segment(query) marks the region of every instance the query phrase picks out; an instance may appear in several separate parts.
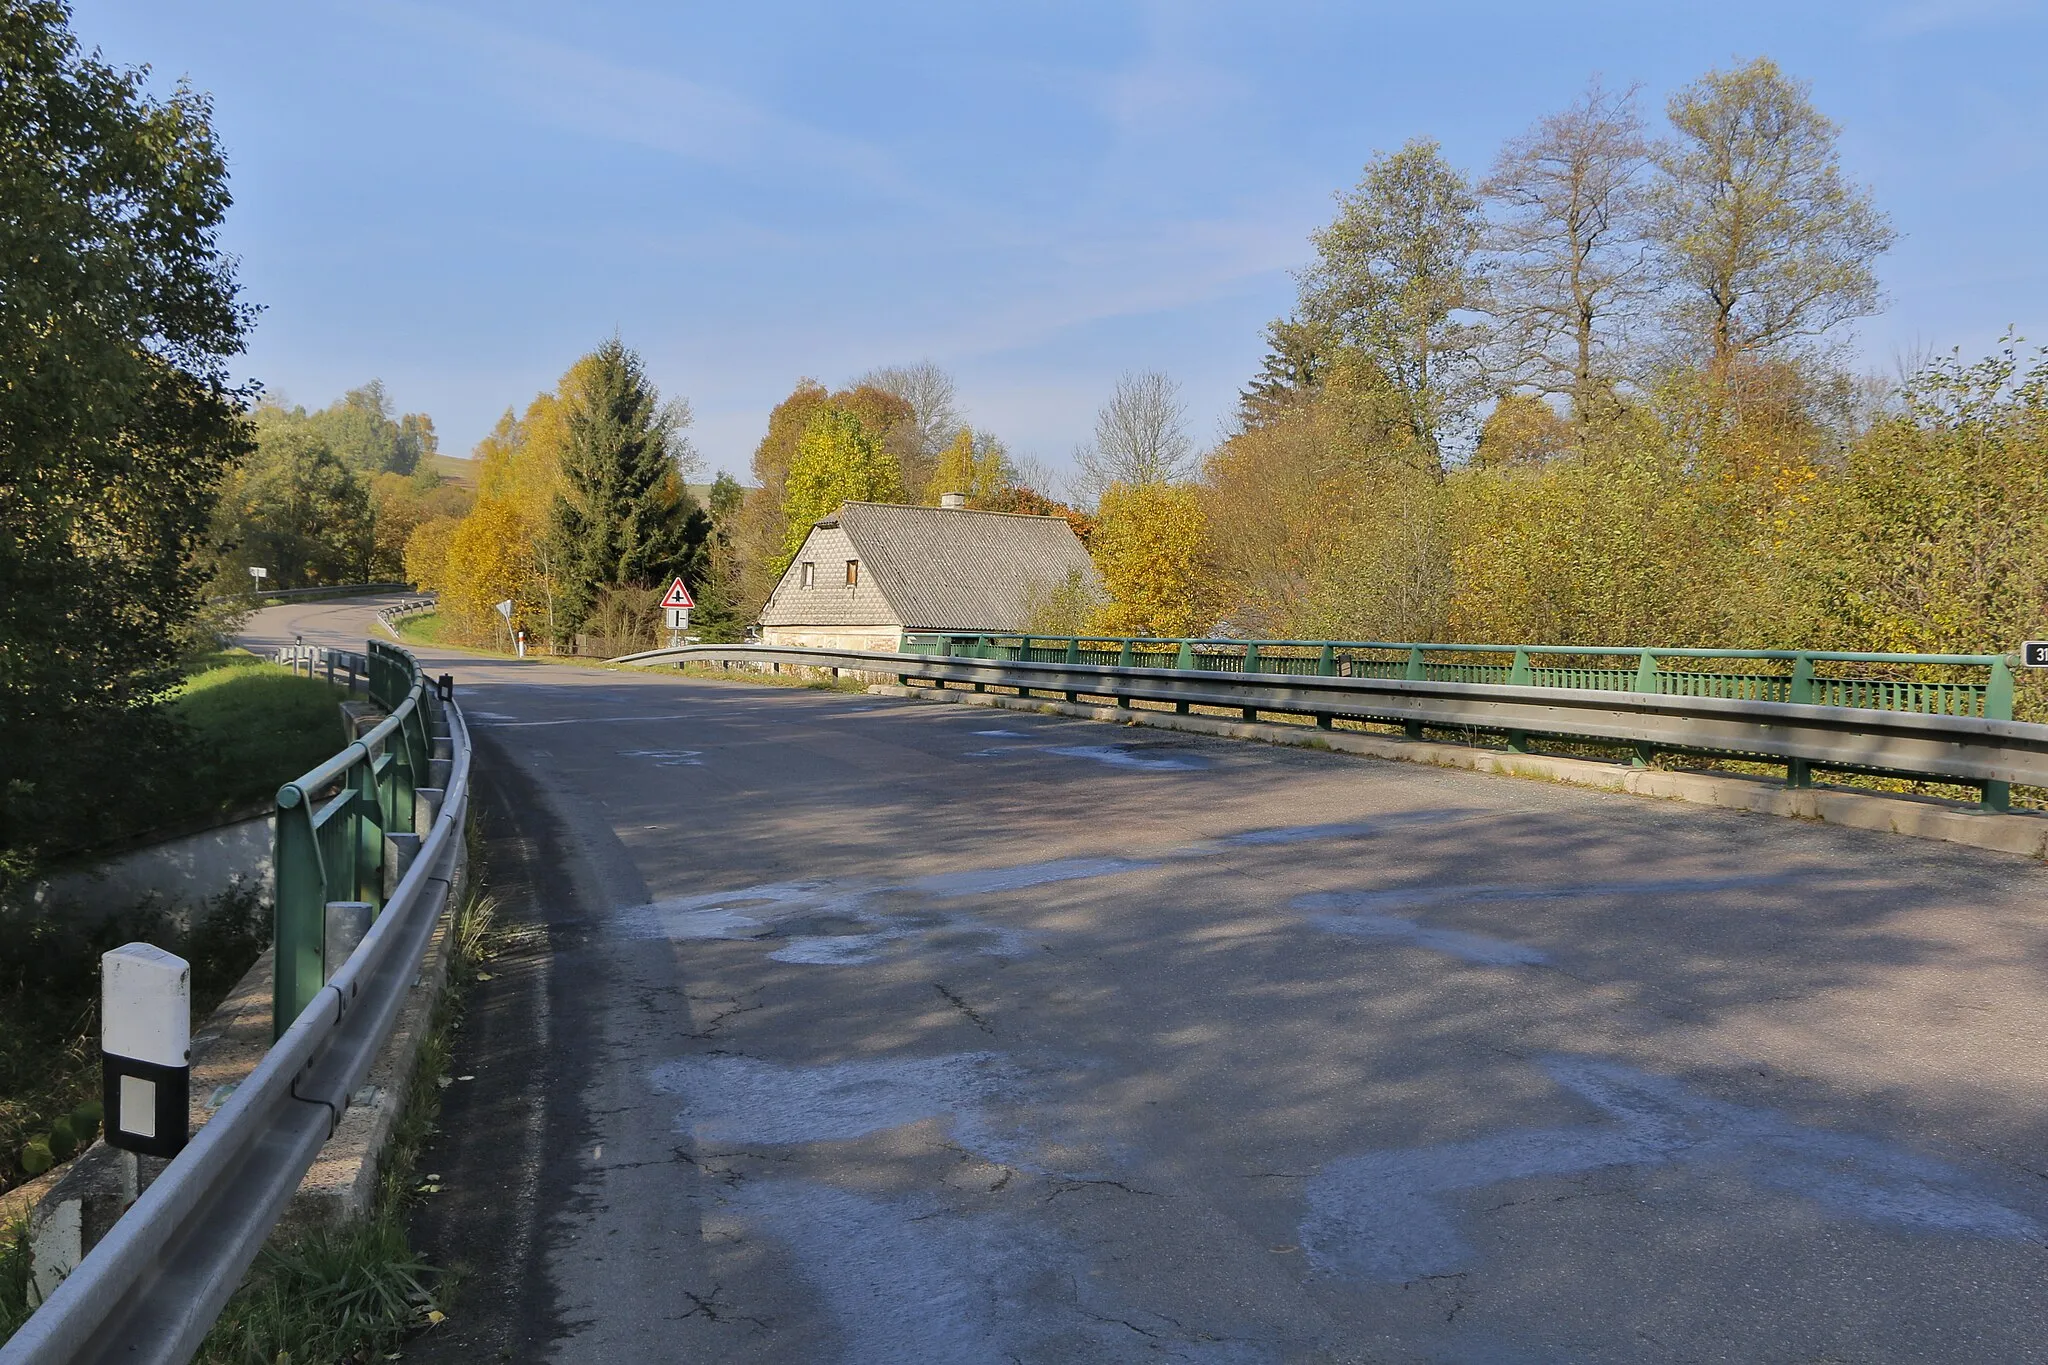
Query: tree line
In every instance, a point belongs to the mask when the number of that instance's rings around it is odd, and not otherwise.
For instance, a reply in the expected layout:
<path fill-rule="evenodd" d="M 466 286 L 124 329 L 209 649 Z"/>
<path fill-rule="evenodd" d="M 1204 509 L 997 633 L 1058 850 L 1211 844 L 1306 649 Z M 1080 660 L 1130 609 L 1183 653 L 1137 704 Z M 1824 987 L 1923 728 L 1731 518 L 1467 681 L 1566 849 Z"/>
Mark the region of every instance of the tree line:
<path fill-rule="evenodd" d="M 813 521 L 850 499 L 933 502 L 957 491 L 974 507 L 1065 515 L 1090 546 L 1105 592 L 1049 584 L 1032 627 L 1050 632 L 2000 653 L 2041 624 L 2048 570 L 2038 531 L 2048 510 L 2048 365 L 2010 341 L 1990 358 L 1927 357 L 1886 379 L 1855 371 L 1846 328 L 1883 304 L 1874 267 L 1894 238 L 1886 217 L 1839 166 L 1838 131 L 1801 83 L 1761 58 L 1677 90 L 1653 131 L 1634 90 L 1589 89 L 1506 144 L 1483 174 L 1467 174 L 1424 138 L 1373 158 L 1310 242 L 1293 311 L 1267 326 L 1265 359 L 1240 392 L 1231 426 L 1212 450 L 1196 450 L 1177 386 L 1164 374 L 1134 371 L 1119 380 L 1065 484 L 963 419 L 951 378 L 931 363 L 871 370 L 837 391 L 805 378 L 771 413 L 745 488 L 722 474 L 697 505 L 687 487 L 654 500 L 690 526 L 656 575 L 634 578 L 620 557 L 573 567 L 564 517 L 580 369 L 484 443 L 485 494 L 469 518 L 424 522 L 406 561 L 475 639 L 503 630 L 490 607 L 509 596 L 526 629 L 564 645 L 596 620 L 601 643 L 651 639 L 657 578 L 680 572 L 699 595 L 702 637 L 732 639 L 759 611 Z M 674 423 L 664 431 L 678 470 L 695 467 Z"/>
<path fill-rule="evenodd" d="M 552 391 L 536 396 L 521 414 L 509 410 L 478 448 L 478 498 L 465 513 L 430 516 L 417 523 L 405 547 L 405 570 L 418 585 L 438 590 L 447 630 L 476 643 L 504 643 L 515 629 L 548 648 L 614 653 L 654 643 L 659 595 L 672 577 L 683 577 L 697 601 L 691 632 L 708 641 L 736 640 L 761 609 L 813 522 L 851 500 L 937 503 L 945 493 L 962 493 L 971 508 L 1066 515 L 1085 531 L 1088 517 L 1039 490 L 1050 482 L 1044 469 L 1012 456 L 1000 438 L 963 420 L 952 378 L 930 362 L 873 369 L 837 391 L 806 377 L 773 409 L 751 462 L 751 487 L 722 472 L 707 484 L 691 484 L 704 464 L 687 438 L 688 402 L 661 398 L 638 355 L 616 338 L 572 364 Z"/>
<path fill-rule="evenodd" d="M 1986 359 L 1925 357 L 1886 380 L 1853 371 L 1844 352 L 1845 326 L 1881 307 L 1875 264 L 1894 236 L 1869 194 L 1841 172 L 1835 125 L 1813 106 L 1808 88 L 1764 60 L 1708 74 L 1670 97 L 1662 131 L 1648 129 L 1634 91 L 1591 90 L 1506 145 L 1484 176 L 1466 175 L 1426 139 L 1374 158 L 1312 241 L 1293 312 L 1266 329 L 1267 351 L 1223 441 L 1175 474 L 1129 472 L 1103 495 L 1093 546 L 1112 600 L 1067 620 L 1071 628 L 1179 635 L 2005 653 L 2043 624 L 2048 574 L 2048 358 L 2026 356 L 2015 337 Z"/>
<path fill-rule="evenodd" d="M 431 417 L 421 413 L 396 414 L 382 381 L 373 380 L 317 412 L 265 399 L 250 413 L 249 447 L 220 485 L 201 559 L 216 593 L 233 593 L 251 586 L 250 567 L 264 568 L 267 588 L 292 588 L 401 579 L 405 575 L 404 546 L 419 523 L 440 516 L 462 515 L 470 494 L 436 469 L 437 439 Z"/>

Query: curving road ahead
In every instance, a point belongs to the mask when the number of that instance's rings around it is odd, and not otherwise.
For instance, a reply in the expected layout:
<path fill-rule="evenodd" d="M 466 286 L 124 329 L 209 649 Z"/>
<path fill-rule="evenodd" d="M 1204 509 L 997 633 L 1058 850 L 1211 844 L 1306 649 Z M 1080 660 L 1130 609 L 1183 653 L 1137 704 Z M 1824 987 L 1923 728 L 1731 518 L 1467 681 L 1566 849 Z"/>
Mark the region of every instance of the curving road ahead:
<path fill-rule="evenodd" d="M 2048 939 L 2040 864 L 1944 845 L 1526 782 L 996 710 L 421 652 L 453 675 L 480 745 L 489 880 L 518 939 L 472 1000 L 416 1232 L 436 1258 L 468 1268 L 450 1323 L 406 1349 L 410 1360 L 838 1362 L 1738 1362 L 2048 1361 Z M 247 637 L 355 644 L 369 632 L 369 605 L 323 603 L 261 612 Z"/>

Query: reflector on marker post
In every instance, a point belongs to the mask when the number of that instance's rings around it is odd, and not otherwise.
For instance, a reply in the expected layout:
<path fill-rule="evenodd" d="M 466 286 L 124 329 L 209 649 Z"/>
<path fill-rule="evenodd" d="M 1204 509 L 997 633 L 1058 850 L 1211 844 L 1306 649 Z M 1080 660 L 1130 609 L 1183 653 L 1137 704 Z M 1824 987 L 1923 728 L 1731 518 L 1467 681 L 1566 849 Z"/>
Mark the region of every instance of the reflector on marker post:
<path fill-rule="evenodd" d="M 102 1032 L 104 1125 L 108 1145 L 127 1151 L 169 1159 L 187 1145 L 189 1118 L 190 1034 L 190 967 L 184 959 L 147 943 L 130 943 L 102 955 Z"/>

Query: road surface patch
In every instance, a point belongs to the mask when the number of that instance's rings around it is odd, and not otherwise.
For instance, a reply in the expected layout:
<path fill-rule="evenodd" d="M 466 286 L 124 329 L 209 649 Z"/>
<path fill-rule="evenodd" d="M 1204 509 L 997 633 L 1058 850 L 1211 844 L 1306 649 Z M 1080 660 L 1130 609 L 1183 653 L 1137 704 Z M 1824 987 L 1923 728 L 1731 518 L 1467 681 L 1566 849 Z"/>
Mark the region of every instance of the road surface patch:
<path fill-rule="evenodd" d="M 661 767 L 702 766 L 701 751 L 689 750 L 638 749 L 619 752 L 621 757 L 648 760 Z"/>
<path fill-rule="evenodd" d="M 684 1106 L 676 1125 L 700 1143 L 741 1146 L 843 1141 L 929 1119 L 946 1119 L 960 1144 L 992 1160 L 1008 1162 L 1016 1155 L 1014 1141 L 990 1141 L 991 1127 L 979 1112 L 987 1105 L 1017 1097 L 1017 1071 L 1003 1054 L 986 1051 L 917 1058 L 867 1059 L 810 1066 L 790 1065 L 737 1056 L 688 1057 L 664 1064 L 653 1073 L 656 1090 L 680 1097 Z M 985 1145 L 1000 1149 L 1001 1156 L 982 1149 Z"/>
<path fill-rule="evenodd" d="M 1772 1112 L 1696 1096 L 1678 1081 L 1594 1057 L 1553 1056 L 1540 1063 L 1557 1084 L 1603 1111 L 1604 1121 L 1574 1127 L 1515 1130 L 1469 1141 L 1359 1155 L 1330 1163 L 1308 1181 L 1300 1239 L 1315 1269 L 1329 1275 L 1395 1283 L 1457 1272 L 1475 1259 L 1450 1196 L 1512 1181 L 1581 1175 L 1598 1169 L 1683 1163 L 1741 1170 L 1753 1184 L 1807 1198 L 1835 1216 L 1907 1230 L 2013 1241 L 2039 1241 L 2041 1224 L 1978 1191 L 1965 1173 L 1890 1143 L 1802 1126 Z"/>
<path fill-rule="evenodd" d="M 841 1340 L 834 1358 L 843 1365 L 986 1365 L 990 1362 L 1059 1360 L 1081 1365 L 1119 1365 L 1137 1359 L 1186 1362 L 1190 1365 L 1259 1365 L 1279 1357 L 1246 1343 L 1202 1338 L 1167 1319 L 1120 1303 L 1091 1279 L 1087 1263 L 1048 1229 L 1002 1213 L 962 1213 L 923 1195 L 884 1199 L 807 1181 L 769 1180 L 745 1183 L 730 1193 L 727 1206 L 750 1226 L 764 1228 L 793 1252 L 803 1277 L 816 1289 Z"/>
<path fill-rule="evenodd" d="M 1356 938 L 1405 943 L 1450 956 L 1475 965 L 1496 966 L 1521 966 L 1547 963 L 1547 954 L 1522 944 L 1472 932 L 1421 925 L 1414 921 L 1390 915 L 1357 913 L 1353 914 L 1311 914 L 1308 922 L 1325 931 Z M 1311 895 L 1297 898 L 1293 905 L 1298 910 L 1333 899 L 1327 896 Z"/>

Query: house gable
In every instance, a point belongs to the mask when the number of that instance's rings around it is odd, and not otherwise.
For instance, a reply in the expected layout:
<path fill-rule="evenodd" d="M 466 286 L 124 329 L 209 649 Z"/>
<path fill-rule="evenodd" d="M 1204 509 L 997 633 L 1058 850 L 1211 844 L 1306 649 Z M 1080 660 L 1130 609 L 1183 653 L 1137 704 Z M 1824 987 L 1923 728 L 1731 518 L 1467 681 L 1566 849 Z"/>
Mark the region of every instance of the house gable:
<path fill-rule="evenodd" d="M 762 625 L 885 626 L 900 627 L 902 623 L 862 555 L 836 520 L 829 518 L 814 526 L 763 608 Z M 848 560 L 857 562 L 856 582 L 849 586 L 846 581 Z M 813 565 L 811 585 L 803 584 L 803 565 Z"/>

